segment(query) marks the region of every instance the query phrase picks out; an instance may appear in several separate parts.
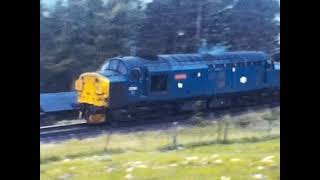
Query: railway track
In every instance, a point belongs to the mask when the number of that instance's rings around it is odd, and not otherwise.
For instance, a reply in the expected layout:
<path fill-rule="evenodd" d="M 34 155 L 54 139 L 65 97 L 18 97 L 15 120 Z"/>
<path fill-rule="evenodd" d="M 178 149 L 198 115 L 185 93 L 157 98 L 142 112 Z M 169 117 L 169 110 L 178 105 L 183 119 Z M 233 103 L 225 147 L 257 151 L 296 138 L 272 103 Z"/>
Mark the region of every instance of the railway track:
<path fill-rule="evenodd" d="M 71 132 L 75 132 L 80 130 L 85 129 L 87 128 L 86 123 L 78 123 L 76 124 L 62 125 L 50 126 L 40 127 L 40 137 L 45 137 L 52 136 L 60 134 L 66 134 Z"/>
<path fill-rule="evenodd" d="M 201 118 L 205 119 L 216 120 L 225 115 L 236 116 L 247 113 L 247 112 L 260 110 L 268 108 L 278 107 L 280 103 L 275 103 L 271 105 L 269 104 L 256 105 L 254 106 L 247 106 L 237 107 L 225 109 L 216 109 L 215 111 L 209 110 L 193 112 L 186 113 L 166 116 L 166 114 L 160 118 L 149 120 L 151 119 L 141 119 L 137 121 L 131 122 L 123 122 L 119 124 L 119 127 L 112 127 L 108 125 L 88 125 L 84 123 L 79 123 L 75 124 L 54 126 L 40 127 L 40 142 L 65 140 L 73 138 L 82 138 L 99 135 L 105 133 L 113 131 L 121 132 L 125 133 L 133 131 L 137 131 L 149 129 L 153 127 L 157 128 L 162 125 L 170 127 L 172 122 L 177 121 L 183 123 L 187 123 L 194 118 Z"/>

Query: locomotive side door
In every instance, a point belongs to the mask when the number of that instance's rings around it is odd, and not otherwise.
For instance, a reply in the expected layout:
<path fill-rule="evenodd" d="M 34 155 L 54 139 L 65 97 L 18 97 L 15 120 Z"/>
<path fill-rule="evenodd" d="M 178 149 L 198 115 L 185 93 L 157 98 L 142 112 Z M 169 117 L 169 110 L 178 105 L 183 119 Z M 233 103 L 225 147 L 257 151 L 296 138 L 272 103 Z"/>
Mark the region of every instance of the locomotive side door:
<path fill-rule="evenodd" d="M 128 88 L 130 97 L 137 101 L 140 100 L 141 97 L 145 97 L 147 94 L 146 86 L 146 82 L 148 78 L 147 73 L 147 69 L 143 67 L 134 67 L 136 68 L 132 68 L 129 74 L 129 84 Z"/>
<path fill-rule="evenodd" d="M 140 70 L 141 68 L 142 76 L 140 82 L 141 91 L 141 95 L 142 97 L 146 97 L 148 94 L 148 89 L 147 89 L 149 81 L 149 73 L 147 68 L 145 67 L 141 67 Z"/>
<path fill-rule="evenodd" d="M 214 81 L 214 90 L 215 94 L 225 93 L 227 89 L 228 85 L 226 69 L 224 66 L 224 64 L 216 64 L 215 66 L 213 79 Z"/>

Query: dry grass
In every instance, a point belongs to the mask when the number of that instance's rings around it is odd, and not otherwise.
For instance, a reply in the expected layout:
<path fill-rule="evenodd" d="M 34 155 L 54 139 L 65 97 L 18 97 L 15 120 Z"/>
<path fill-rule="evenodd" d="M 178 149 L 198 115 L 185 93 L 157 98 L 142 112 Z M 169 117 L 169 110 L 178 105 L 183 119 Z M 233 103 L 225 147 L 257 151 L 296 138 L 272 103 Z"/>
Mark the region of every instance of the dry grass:
<path fill-rule="evenodd" d="M 226 180 L 229 177 L 233 179 L 254 179 L 255 176 L 264 178 L 265 176 L 269 179 L 279 179 L 279 151 L 280 145 L 279 141 L 280 133 L 280 127 L 279 108 L 272 110 L 266 110 L 257 112 L 253 112 L 237 117 L 224 117 L 233 123 L 231 123 L 228 136 L 228 144 L 222 144 L 217 141 L 217 123 L 207 122 L 205 126 L 181 126 L 178 132 L 177 139 L 181 149 L 171 151 L 173 130 L 157 131 L 147 131 L 124 134 L 117 133 L 112 135 L 108 147 L 106 144 L 107 136 L 105 135 L 95 138 L 80 140 L 72 140 L 56 144 L 40 144 L 41 158 L 40 164 L 41 170 L 41 179 L 126 179 L 131 177 L 137 179 L 221 179 L 222 175 Z M 264 118 L 268 116 L 277 118 L 274 122 L 275 126 L 270 133 L 267 127 L 268 123 Z M 134 168 L 129 169 L 125 164 L 137 161 L 143 162 L 140 167 L 135 167 L 140 164 L 135 165 L 127 165 Z M 240 120 L 250 121 L 250 124 L 244 128 L 238 124 Z M 260 160 L 268 156 L 274 156 L 270 162 L 263 162 Z M 198 157 L 192 160 L 187 161 L 185 157 Z M 217 158 L 209 159 L 213 154 L 219 154 Z"/>

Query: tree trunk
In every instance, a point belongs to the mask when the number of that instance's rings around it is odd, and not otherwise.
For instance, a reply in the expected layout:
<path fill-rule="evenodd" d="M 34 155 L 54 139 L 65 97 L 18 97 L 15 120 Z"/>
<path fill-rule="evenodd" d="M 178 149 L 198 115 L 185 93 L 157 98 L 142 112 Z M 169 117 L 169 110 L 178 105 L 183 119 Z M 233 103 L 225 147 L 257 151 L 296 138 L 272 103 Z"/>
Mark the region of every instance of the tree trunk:
<path fill-rule="evenodd" d="M 196 33 L 195 38 L 198 44 L 198 47 L 201 40 L 200 37 L 201 39 L 201 34 L 202 22 L 201 24 L 202 20 L 202 0 L 200 0 L 198 4 L 197 13 L 196 28 Z"/>
<path fill-rule="evenodd" d="M 226 143 L 228 139 L 227 140 L 228 136 L 229 122 L 225 122 L 224 136 L 223 142 Z"/>

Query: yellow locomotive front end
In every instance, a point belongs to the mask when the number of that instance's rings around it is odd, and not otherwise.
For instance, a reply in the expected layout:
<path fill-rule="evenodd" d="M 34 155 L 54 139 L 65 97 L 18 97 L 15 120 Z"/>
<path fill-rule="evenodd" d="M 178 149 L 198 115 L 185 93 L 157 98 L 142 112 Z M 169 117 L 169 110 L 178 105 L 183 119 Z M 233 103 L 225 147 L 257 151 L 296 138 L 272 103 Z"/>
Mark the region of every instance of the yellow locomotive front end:
<path fill-rule="evenodd" d="M 77 99 L 81 110 L 79 115 L 85 118 L 88 124 L 98 124 L 106 122 L 106 110 L 108 107 L 108 101 L 109 95 L 110 83 L 109 79 L 97 73 L 84 73 L 80 75 L 79 79 L 76 80 L 75 84 L 75 88 L 78 93 Z"/>

